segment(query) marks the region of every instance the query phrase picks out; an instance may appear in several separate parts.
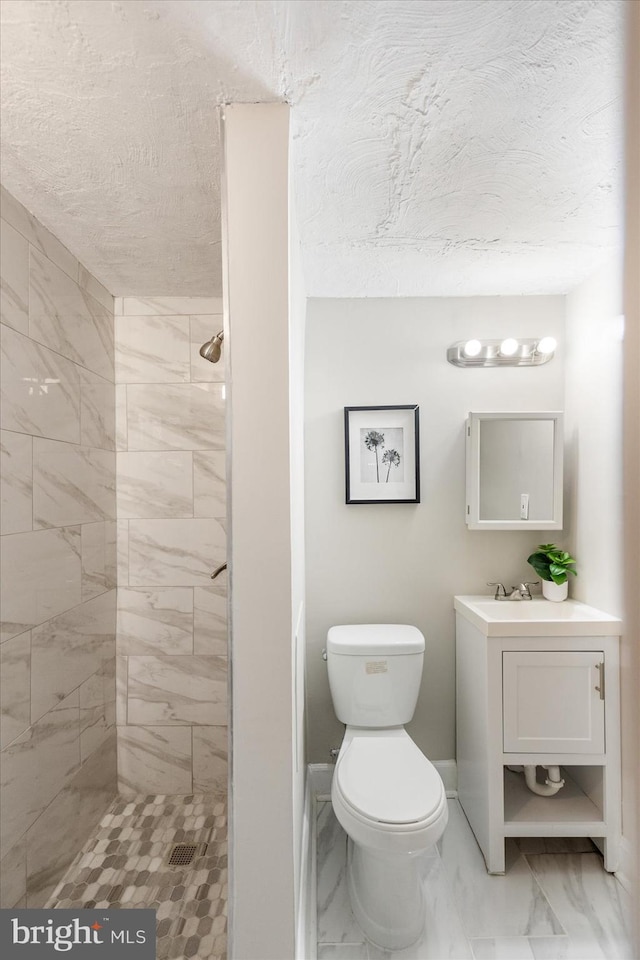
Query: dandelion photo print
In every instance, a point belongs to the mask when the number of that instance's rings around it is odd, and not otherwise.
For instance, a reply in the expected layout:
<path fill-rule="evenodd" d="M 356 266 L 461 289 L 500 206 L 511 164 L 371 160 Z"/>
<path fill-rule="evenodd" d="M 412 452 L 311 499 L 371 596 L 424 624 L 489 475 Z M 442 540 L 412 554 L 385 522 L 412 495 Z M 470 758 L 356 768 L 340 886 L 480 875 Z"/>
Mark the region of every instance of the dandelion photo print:
<path fill-rule="evenodd" d="M 400 405 L 375 407 L 344 407 L 345 444 L 346 503 L 420 503 L 419 478 L 419 450 L 418 405 Z"/>
<path fill-rule="evenodd" d="M 404 429 L 400 427 L 387 428 L 383 427 L 371 428 L 360 428 L 362 448 L 360 452 L 360 478 L 363 483 L 377 483 L 404 482 Z"/>

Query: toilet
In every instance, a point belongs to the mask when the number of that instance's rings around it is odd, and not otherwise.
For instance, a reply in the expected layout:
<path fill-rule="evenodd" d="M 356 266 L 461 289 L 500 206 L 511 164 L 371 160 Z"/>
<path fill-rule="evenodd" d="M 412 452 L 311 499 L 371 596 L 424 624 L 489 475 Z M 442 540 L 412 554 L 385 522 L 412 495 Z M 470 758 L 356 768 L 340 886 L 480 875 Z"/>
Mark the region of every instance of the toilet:
<path fill-rule="evenodd" d="M 335 816 L 347 834 L 347 878 L 352 910 L 367 939 L 385 949 L 401 949 L 415 943 L 424 931 L 425 911 L 422 872 L 425 853 L 437 842 L 446 827 L 448 816 L 445 790 L 438 772 L 403 728 L 413 716 L 420 686 L 425 645 L 423 634 L 414 626 L 390 624 L 335 625 L 328 630 L 326 653 L 330 688 L 336 717 L 347 725 L 333 775 L 331 795 Z"/>

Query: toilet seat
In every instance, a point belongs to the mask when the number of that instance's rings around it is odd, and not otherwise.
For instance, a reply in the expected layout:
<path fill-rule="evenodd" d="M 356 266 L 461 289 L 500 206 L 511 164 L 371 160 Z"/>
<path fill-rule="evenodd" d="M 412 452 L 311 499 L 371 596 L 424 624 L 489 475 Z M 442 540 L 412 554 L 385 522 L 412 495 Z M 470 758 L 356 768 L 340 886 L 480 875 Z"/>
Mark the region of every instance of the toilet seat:
<path fill-rule="evenodd" d="M 442 780 L 433 766 L 405 731 L 403 736 L 376 736 L 354 737 L 339 760 L 334 776 L 342 800 L 359 819 L 394 828 L 425 827 L 441 815 L 445 798 Z"/>

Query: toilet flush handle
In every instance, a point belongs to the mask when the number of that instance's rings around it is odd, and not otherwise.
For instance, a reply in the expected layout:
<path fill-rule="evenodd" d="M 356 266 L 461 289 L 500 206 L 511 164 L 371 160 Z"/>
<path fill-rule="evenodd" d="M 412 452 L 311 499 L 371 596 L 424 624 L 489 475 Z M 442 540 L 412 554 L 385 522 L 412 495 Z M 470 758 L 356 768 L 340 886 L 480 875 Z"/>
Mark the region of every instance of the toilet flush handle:
<path fill-rule="evenodd" d="M 323 649 L 322 652 L 322 659 L 325 661 L 327 661 L 327 653 L 326 649 Z"/>

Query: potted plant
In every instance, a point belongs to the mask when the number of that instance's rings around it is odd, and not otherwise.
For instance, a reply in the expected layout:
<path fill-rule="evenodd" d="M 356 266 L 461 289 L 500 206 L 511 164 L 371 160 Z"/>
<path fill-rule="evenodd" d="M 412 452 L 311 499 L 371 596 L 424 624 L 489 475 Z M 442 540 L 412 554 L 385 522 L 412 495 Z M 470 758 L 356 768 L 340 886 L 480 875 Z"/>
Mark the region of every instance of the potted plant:
<path fill-rule="evenodd" d="M 567 552 L 553 544 L 542 544 L 537 547 L 536 551 L 529 556 L 527 561 L 541 578 L 543 595 L 546 599 L 554 601 L 561 601 L 566 599 L 568 594 L 568 574 L 577 575 L 575 568 L 576 560 Z"/>

